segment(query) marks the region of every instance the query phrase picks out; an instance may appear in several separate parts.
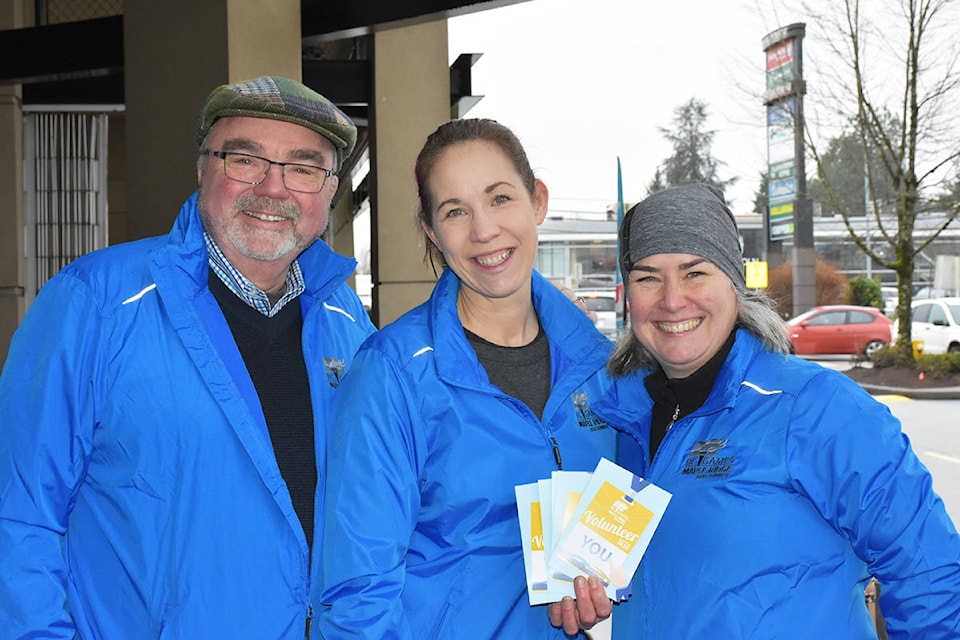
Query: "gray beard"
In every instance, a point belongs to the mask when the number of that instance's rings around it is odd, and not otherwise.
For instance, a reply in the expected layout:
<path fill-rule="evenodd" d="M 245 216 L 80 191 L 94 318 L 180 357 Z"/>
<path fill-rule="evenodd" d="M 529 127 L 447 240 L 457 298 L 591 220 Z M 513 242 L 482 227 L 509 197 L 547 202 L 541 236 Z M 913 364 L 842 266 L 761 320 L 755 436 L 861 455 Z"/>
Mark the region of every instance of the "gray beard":
<path fill-rule="evenodd" d="M 295 232 L 280 236 L 270 233 L 273 246 L 262 249 L 255 249 L 248 243 L 250 232 L 243 232 L 234 225 L 230 225 L 225 231 L 225 237 L 238 252 L 249 258 L 264 261 L 271 261 L 276 260 L 296 250 L 302 239 Z M 302 243 L 301 250 L 310 243 Z"/>
<path fill-rule="evenodd" d="M 263 249 L 256 249 L 249 241 L 249 236 L 261 234 L 256 230 L 243 230 L 239 224 L 232 221 L 223 228 L 224 236 L 240 254 L 252 259 L 264 261 L 276 260 L 295 251 L 298 253 L 311 244 L 316 238 L 306 239 L 296 233 L 296 224 L 302 216 L 299 207 L 293 203 L 246 195 L 237 199 L 235 206 L 236 211 L 251 210 L 260 210 L 292 220 L 294 224 L 292 232 L 284 235 L 268 232 L 262 232 L 262 237 L 268 239 L 268 246 Z"/>

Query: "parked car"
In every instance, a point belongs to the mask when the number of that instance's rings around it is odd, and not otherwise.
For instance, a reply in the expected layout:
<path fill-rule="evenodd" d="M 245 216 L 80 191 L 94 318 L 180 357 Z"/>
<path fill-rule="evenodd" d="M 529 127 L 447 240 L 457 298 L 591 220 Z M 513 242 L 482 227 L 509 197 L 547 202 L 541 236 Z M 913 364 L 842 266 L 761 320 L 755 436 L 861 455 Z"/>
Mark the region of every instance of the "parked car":
<path fill-rule="evenodd" d="M 883 313 L 889 317 L 893 317 L 895 315 L 899 297 L 899 293 L 896 286 L 881 286 L 881 292 L 883 304 Z"/>
<path fill-rule="evenodd" d="M 913 295 L 913 299 L 917 300 L 924 299 L 933 299 L 951 297 L 956 296 L 956 291 L 951 289 L 941 289 L 928 286 L 923 286 L 917 289 L 916 289 Z"/>
<path fill-rule="evenodd" d="M 596 313 L 597 319 L 595 323 L 598 329 L 605 335 L 614 339 L 616 338 L 616 306 L 614 289 L 577 289 L 576 296 L 583 299 L 587 310 Z"/>
<path fill-rule="evenodd" d="M 921 343 L 922 352 L 935 354 L 948 353 L 960 353 L 960 298 L 954 297 L 925 300 L 914 300 L 911 305 L 911 337 L 913 341 Z"/>
<path fill-rule="evenodd" d="M 800 355 L 829 354 L 871 354 L 882 346 L 890 344 L 894 336 L 894 323 L 877 309 L 872 307 L 845 305 L 828 305 L 816 307 L 795 317 L 787 322 L 789 336 L 795 352 Z"/>

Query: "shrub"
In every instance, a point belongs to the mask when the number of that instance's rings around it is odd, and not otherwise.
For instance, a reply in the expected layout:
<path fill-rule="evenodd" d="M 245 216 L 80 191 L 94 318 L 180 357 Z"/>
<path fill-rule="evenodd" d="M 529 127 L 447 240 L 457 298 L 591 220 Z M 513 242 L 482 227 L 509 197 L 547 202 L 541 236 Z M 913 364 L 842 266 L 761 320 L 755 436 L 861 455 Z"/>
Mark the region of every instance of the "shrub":
<path fill-rule="evenodd" d="M 847 300 L 848 279 L 830 263 L 824 260 L 816 259 L 815 268 L 816 305 L 842 304 Z M 789 260 L 769 271 L 767 293 L 775 303 L 778 312 L 784 317 L 793 317 L 792 284 L 792 264 Z"/>
<path fill-rule="evenodd" d="M 862 276 L 849 280 L 848 291 L 848 300 L 849 304 L 861 306 L 870 306 L 878 309 L 883 310 L 883 299 L 881 286 L 880 282 L 874 279 Z"/>
<path fill-rule="evenodd" d="M 889 345 L 885 345 L 872 353 L 870 357 L 873 367 L 878 369 L 905 366 L 900 360 L 896 349 Z M 912 367 L 912 362 L 905 365 Z"/>
<path fill-rule="evenodd" d="M 954 353 L 947 353 L 945 354 L 924 354 L 919 356 L 916 360 L 915 369 L 926 373 L 934 377 L 943 376 L 952 373 L 956 373 L 960 372 L 960 354 Z"/>

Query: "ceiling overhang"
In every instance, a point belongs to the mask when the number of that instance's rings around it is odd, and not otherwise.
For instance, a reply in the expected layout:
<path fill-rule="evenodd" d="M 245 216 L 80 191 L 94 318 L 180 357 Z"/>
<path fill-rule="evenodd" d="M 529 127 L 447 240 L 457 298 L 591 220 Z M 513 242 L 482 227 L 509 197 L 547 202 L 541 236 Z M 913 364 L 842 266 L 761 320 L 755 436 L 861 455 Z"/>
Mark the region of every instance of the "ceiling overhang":
<path fill-rule="evenodd" d="M 304 0 L 301 4 L 301 16 L 302 36 L 306 42 L 333 40 L 366 35 L 380 29 L 452 17 L 515 4 L 527 0 L 495 0 L 466 2 L 462 0 L 405 0 L 401 2 L 384 2 L 380 0 L 352 0 L 348 2 L 334 3 Z"/>
<path fill-rule="evenodd" d="M 124 104 L 124 40 L 122 15 L 75 22 L 0 31 L 0 84 L 21 83 L 24 104 Z M 495 0 L 483 2 L 468 2 L 453 0 L 410 0 L 386 3 L 381 0 L 354 0 L 342 3 L 334 3 L 304 0 L 301 5 L 301 20 L 303 41 L 311 44 L 366 35 L 378 30 L 475 12 L 518 3 L 527 0 Z M 303 81 L 310 86 L 323 87 L 323 93 L 339 105 L 365 107 L 369 101 L 370 75 L 369 61 L 319 60 L 303 60 Z"/>

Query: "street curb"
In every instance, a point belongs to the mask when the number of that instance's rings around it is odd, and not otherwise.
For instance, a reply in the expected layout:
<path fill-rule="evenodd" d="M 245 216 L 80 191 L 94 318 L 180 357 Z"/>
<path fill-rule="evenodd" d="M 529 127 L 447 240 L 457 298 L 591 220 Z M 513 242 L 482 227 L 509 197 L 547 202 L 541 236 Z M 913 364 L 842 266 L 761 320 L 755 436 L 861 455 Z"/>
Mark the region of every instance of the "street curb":
<path fill-rule="evenodd" d="M 927 389 L 915 388 L 901 388 L 859 383 L 870 395 L 899 395 L 914 399 L 960 399 L 960 387 L 925 388 Z"/>

